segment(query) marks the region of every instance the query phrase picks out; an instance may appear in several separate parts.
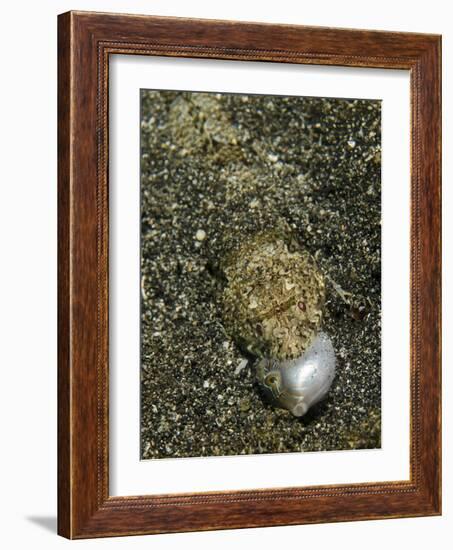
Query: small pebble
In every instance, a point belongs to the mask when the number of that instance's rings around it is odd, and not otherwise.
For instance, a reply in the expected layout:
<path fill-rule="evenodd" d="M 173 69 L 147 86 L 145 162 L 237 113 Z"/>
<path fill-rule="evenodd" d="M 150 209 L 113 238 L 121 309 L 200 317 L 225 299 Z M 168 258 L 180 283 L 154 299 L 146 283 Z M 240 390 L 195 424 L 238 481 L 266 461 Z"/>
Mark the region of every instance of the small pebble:
<path fill-rule="evenodd" d="M 250 404 L 250 400 L 251 399 L 245 398 L 241 400 L 239 405 L 240 409 L 242 412 L 246 412 L 250 409 L 251 403 Z"/>
<path fill-rule="evenodd" d="M 236 375 L 240 373 L 247 365 L 248 364 L 248 360 L 247 359 L 243 359 L 243 361 L 242 359 L 237 367 L 236 366 L 235 373 Z"/>
<path fill-rule="evenodd" d="M 202 229 L 198 229 L 195 236 L 196 239 L 201 242 L 202 241 L 204 241 L 206 237 L 206 232 Z"/>

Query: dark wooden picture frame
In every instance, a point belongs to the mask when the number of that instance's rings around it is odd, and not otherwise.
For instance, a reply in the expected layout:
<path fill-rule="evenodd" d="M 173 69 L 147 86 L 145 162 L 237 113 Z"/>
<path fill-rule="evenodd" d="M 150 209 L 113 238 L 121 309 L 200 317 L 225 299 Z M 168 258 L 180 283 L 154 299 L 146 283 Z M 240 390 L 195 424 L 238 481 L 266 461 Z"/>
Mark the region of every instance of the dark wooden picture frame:
<path fill-rule="evenodd" d="M 58 533 L 69 538 L 79 538 L 386 518 L 437 515 L 441 513 L 441 329 L 441 216 L 441 116 L 441 38 L 434 35 L 354 30 L 80 12 L 70 12 L 59 16 L 58 105 L 58 234 L 59 273 L 58 350 Z M 411 167 L 410 370 L 410 480 L 360 484 L 124 497 L 109 496 L 109 442 L 108 241 L 108 112 L 109 58 L 110 54 L 207 58 L 410 70 L 411 94 Z"/>

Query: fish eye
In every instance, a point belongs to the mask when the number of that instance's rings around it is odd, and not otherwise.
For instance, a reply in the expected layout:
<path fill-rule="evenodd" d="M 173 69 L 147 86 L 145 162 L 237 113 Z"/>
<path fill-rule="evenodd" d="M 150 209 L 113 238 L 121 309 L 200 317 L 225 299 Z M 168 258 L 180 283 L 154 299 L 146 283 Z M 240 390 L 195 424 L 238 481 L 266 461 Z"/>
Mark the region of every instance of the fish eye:
<path fill-rule="evenodd" d="M 275 374 L 271 374 L 267 376 L 265 380 L 266 384 L 273 386 L 277 381 L 277 377 Z"/>

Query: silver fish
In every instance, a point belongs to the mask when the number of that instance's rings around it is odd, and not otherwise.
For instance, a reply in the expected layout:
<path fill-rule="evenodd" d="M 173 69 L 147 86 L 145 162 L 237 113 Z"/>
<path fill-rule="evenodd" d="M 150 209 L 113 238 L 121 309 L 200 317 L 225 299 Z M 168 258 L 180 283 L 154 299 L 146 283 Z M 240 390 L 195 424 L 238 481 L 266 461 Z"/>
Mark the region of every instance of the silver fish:
<path fill-rule="evenodd" d="M 256 375 L 266 397 L 274 406 L 289 410 L 295 417 L 301 417 L 315 404 L 325 398 L 332 384 L 335 374 L 336 362 L 334 348 L 328 335 L 320 331 L 306 351 L 299 358 L 287 360 L 278 360 L 270 358 L 261 359 L 257 366 Z"/>

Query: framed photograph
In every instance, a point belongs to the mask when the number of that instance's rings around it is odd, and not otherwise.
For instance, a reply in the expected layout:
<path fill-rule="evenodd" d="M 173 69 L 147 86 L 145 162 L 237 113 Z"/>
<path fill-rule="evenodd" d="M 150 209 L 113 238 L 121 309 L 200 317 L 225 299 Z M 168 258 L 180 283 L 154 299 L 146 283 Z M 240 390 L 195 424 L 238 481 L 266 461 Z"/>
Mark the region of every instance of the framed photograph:
<path fill-rule="evenodd" d="M 441 514 L 440 242 L 441 176 L 440 76 L 441 38 L 434 35 L 80 12 L 59 15 L 58 197 L 59 205 L 59 402 L 58 531 L 67 539 L 432 515 Z"/>

